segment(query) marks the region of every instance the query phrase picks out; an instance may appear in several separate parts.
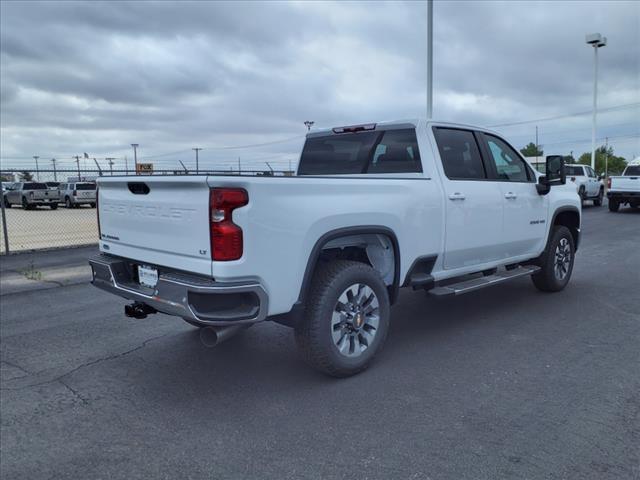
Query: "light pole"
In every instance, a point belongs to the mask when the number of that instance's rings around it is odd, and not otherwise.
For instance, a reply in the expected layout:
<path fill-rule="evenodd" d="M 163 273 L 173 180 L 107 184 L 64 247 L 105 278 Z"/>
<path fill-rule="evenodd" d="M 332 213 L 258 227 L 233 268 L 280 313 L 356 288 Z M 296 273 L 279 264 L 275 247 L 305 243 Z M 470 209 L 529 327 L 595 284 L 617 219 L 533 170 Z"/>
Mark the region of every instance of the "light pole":
<path fill-rule="evenodd" d="M 137 173 L 137 147 L 140 145 L 135 143 L 130 145 L 134 148 L 134 164 L 136 175 Z"/>
<path fill-rule="evenodd" d="M 78 182 L 82 181 L 81 180 L 81 176 L 79 164 L 79 158 L 80 158 L 77 154 L 74 158 L 76 159 L 77 168 L 78 176 Z"/>
<path fill-rule="evenodd" d="M 308 131 L 310 131 L 310 129 L 314 124 L 316 122 L 307 120 L 308 121 L 304 121 L 304 125 L 308 128 Z"/>
<path fill-rule="evenodd" d="M 196 148 L 198 147 L 191 149 L 194 150 L 196 155 L 196 174 L 200 173 L 199 172 L 199 161 L 198 152 L 203 149 L 201 148 Z"/>
<path fill-rule="evenodd" d="M 54 158 L 52 158 L 51 161 L 53 165 L 54 181 L 58 182 L 57 181 L 56 164 L 56 159 Z"/>
<path fill-rule="evenodd" d="M 427 118 L 428 120 L 432 118 L 433 90 L 433 23 L 433 0 L 427 0 Z"/>
<path fill-rule="evenodd" d="M 594 48 L 594 80 L 593 103 L 592 126 L 592 143 L 591 162 L 591 166 L 595 171 L 595 159 L 596 125 L 597 103 L 597 92 L 598 70 L 598 49 L 607 45 L 607 38 L 602 36 L 600 33 L 595 33 L 586 35 L 586 43 Z"/>
<path fill-rule="evenodd" d="M 35 158 L 36 170 L 36 180 L 39 181 L 39 171 L 38 162 L 39 156 L 33 156 L 34 160 Z"/>

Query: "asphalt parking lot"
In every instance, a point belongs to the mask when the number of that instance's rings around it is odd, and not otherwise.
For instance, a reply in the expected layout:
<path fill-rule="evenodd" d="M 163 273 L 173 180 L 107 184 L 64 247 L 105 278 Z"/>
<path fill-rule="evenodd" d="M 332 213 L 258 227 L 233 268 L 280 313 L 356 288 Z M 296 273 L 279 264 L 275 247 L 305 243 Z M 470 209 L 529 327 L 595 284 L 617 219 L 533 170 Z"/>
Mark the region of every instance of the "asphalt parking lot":
<path fill-rule="evenodd" d="M 393 311 L 393 321 L 387 345 L 371 369 L 358 376 L 341 380 L 329 379 L 307 368 L 298 357 L 290 329 L 273 324 L 261 324 L 215 348 L 208 348 L 195 329 L 178 319 L 158 315 L 139 321 L 126 319 L 122 313 L 124 302 L 85 283 L 6 294 L 1 297 L 1 474 L 8 479 L 71 478 L 260 478 L 601 479 L 638 479 L 640 475 L 640 213 L 627 208 L 614 215 L 605 208 L 585 207 L 582 242 L 569 288 L 558 294 L 542 294 L 526 278 L 457 298 L 437 299 L 405 289 Z"/>

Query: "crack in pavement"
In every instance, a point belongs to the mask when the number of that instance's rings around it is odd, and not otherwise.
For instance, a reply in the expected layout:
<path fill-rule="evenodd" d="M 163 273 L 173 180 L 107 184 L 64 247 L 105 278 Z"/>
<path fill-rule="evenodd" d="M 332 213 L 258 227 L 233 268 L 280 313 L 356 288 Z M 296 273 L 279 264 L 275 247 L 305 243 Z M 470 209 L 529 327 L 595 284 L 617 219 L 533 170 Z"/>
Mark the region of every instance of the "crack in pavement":
<path fill-rule="evenodd" d="M 123 357 L 141 349 L 151 342 L 167 336 L 175 332 L 169 332 L 146 340 L 141 344 L 124 352 L 111 355 L 87 362 L 80 365 L 52 379 L 40 382 L 24 385 L 20 387 L 14 387 L 16 388 L 8 387 L 0 388 L 0 391 L 18 391 L 33 387 L 40 386 L 56 382 L 60 382 L 76 394 L 76 392 L 63 382 L 62 379 L 84 368 L 92 366 L 97 364 L 103 362 Z M 18 377 L 22 379 L 26 377 Z M 12 380 L 8 380 L 10 383 Z"/>

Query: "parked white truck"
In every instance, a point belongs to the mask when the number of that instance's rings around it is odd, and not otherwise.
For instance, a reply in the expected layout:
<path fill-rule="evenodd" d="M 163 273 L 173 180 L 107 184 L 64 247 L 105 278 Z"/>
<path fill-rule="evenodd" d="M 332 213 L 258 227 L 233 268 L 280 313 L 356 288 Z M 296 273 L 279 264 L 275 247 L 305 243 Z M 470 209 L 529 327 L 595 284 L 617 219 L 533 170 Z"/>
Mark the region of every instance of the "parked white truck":
<path fill-rule="evenodd" d="M 609 201 L 609 210 L 616 213 L 621 205 L 628 204 L 634 208 L 640 207 L 640 162 L 636 163 L 634 162 L 626 167 L 620 176 L 609 177 L 608 182 L 608 186 L 607 197 Z"/>
<path fill-rule="evenodd" d="M 341 127 L 307 134 L 296 176 L 184 175 L 176 176 L 101 177 L 98 181 L 98 206 L 101 255 L 90 260 L 94 285 L 135 302 L 125 307 L 127 316 L 142 318 L 151 313 L 161 312 L 179 317 L 198 327 L 211 326 L 222 337 L 257 322 L 272 320 L 293 327 L 303 355 L 312 366 L 333 376 L 349 376 L 364 369 L 383 345 L 389 328 L 391 305 L 397 300 L 399 287 L 423 288 L 434 295 L 458 295 L 529 274 L 540 291 L 561 291 L 569 281 L 580 237 L 581 203 L 574 187 L 565 184 L 563 159 L 559 156 L 548 157 L 546 175 L 535 172 L 517 151 L 495 132 L 470 126 L 431 122 L 409 121 Z"/>

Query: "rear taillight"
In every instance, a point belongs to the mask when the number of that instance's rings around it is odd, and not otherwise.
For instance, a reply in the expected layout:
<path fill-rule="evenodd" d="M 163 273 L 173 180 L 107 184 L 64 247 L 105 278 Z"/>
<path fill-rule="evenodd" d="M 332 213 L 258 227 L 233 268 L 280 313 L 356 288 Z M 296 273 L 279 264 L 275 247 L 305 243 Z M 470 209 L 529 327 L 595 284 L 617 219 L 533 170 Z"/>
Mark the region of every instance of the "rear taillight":
<path fill-rule="evenodd" d="M 610 189 L 611 187 L 611 179 L 609 176 L 607 179 L 607 188 Z"/>
<path fill-rule="evenodd" d="M 240 259 L 243 253 L 243 236 L 242 229 L 232 221 L 232 214 L 233 210 L 248 204 L 248 195 L 245 189 L 229 188 L 214 188 L 210 190 L 210 234 L 211 252 L 212 260 L 219 261 L 227 261 Z"/>

